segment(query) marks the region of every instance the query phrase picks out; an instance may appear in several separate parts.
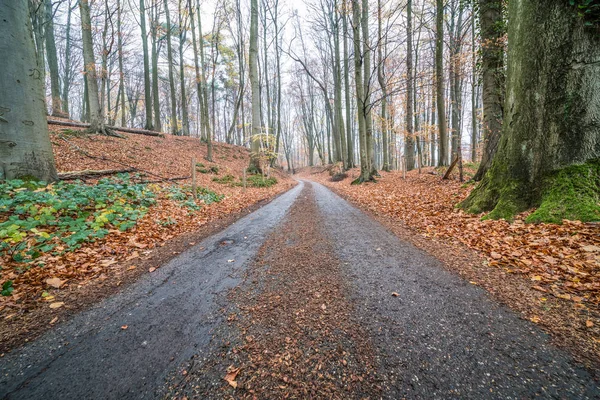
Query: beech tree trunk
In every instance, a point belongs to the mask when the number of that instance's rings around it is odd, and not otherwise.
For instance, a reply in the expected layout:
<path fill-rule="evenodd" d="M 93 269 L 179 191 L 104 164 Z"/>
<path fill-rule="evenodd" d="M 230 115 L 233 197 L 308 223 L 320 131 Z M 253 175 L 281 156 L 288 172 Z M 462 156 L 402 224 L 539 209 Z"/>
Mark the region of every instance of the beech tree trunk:
<path fill-rule="evenodd" d="M 100 106 L 96 66 L 95 62 L 92 36 L 91 29 L 91 24 L 89 0 L 80 0 L 79 4 L 81 17 L 82 39 L 83 48 L 84 70 L 86 81 L 88 101 L 88 114 L 91 132 L 104 133 L 104 120 L 103 111 Z"/>
<path fill-rule="evenodd" d="M 45 33 L 46 53 L 50 75 L 51 85 L 52 109 L 52 115 L 59 117 L 66 117 L 66 116 L 62 109 L 62 103 L 60 87 L 60 81 L 55 38 L 54 33 L 53 13 L 52 0 L 45 0 L 45 24 L 46 22 Z"/>
<path fill-rule="evenodd" d="M 249 169 L 252 171 L 261 171 L 260 160 L 260 143 L 259 139 L 261 131 L 260 98 L 258 77 L 258 0 L 251 0 L 251 16 L 249 46 L 249 75 L 251 86 L 251 97 L 252 119 L 251 124 L 252 128 L 250 164 Z"/>
<path fill-rule="evenodd" d="M 170 95 L 171 105 L 170 109 L 171 119 L 171 132 L 174 136 L 178 134 L 177 114 L 176 103 L 176 96 L 174 76 L 173 67 L 173 62 L 171 32 L 172 27 L 171 25 L 169 8 L 168 7 L 168 1 L 164 0 L 165 13 L 166 21 L 167 53 L 168 72 L 170 89 Z"/>
<path fill-rule="evenodd" d="M 140 0 L 139 4 L 140 10 L 140 21 L 143 57 L 144 79 L 144 95 L 145 117 L 145 123 L 144 128 L 148 130 L 153 130 L 152 111 L 152 105 L 151 88 L 149 59 L 147 38 L 146 19 L 146 9 L 144 0 Z"/>
<path fill-rule="evenodd" d="M 52 149 L 48 133 L 43 88 L 42 75 L 38 67 L 29 16 L 28 3 L 23 1 L 16 2 L 2 1 L 0 5 L 0 38 L 0 52 L 3 56 L 3 60 L 0 64 L 0 133 L 0 180 L 31 177 L 46 181 L 55 181 L 57 177 Z"/>
<path fill-rule="evenodd" d="M 503 7 L 504 0 L 479 0 L 479 13 L 482 44 L 481 55 L 483 113 L 483 123 L 482 130 L 484 145 L 480 166 L 473 179 L 477 181 L 481 180 L 491 165 L 493 157 L 497 150 L 502 128 L 504 97 L 505 90 L 504 47 L 503 38 L 506 32 L 503 16 Z"/>
<path fill-rule="evenodd" d="M 436 5 L 436 52 L 435 56 L 436 74 L 437 103 L 438 125 L 438 166 L 444 166 L 448 165 L 448 149 L 447 151 L 448 142 L 445 105 L 444 88 L 443 55 L 444 35 L 443 31 L 444 15 L 444 0 L 437 0 Z"/>
<path fill-rule="evenodd" d="M 515 214 L 531 207 L 539 206 L 536 212 L 528 217 L 528 221 L 543 221 L 560 222 L 562 218 L 586 220 L 600 220 L 599 196 L 600 190 L 600 36 L 597 32 L 598 26 L 586 26 L 576 9 L 563 0 L 547 0 L 542 8 L 537 0 L 511 0 L 509 6 L 507 89 L 502 137 L 491 167 L 479 185 L 463 203 L 462 207 L 472 212 L 493 211 L 486 217 L 510 219 Z"/>
<path fill-rule="evenodd" d="M 406 59 L 407 67 L 406 83 L 407 87 L 406 114 L 406 130 L 404 151 L 406 170 L 409 171 L 415 168 L 415 154 L 414 150 L 415 144 L 413 119 L 414 117 L 414 94 L 413 71 L 412 26 L 412 0 L 408 0 L 407 7 L 407 55 Z"/>

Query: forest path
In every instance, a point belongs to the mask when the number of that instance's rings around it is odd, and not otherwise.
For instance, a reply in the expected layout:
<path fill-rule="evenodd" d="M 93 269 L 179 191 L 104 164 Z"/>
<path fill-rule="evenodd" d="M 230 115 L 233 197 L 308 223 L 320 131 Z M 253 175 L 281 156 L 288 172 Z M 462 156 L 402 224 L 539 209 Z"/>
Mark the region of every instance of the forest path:
<path fill-rule="evenodd" d="M 20 349 L 1 358 L 0 398 L 151 398 L 177 396 L 195 398 L 281 398 L 287 396 L 306 398 L 531 398 L 599 398 L 600 390 L 590 373 L 573 363 L 569 355 L 549 344 L 549 339 L 539 328 L 489 299 L 485 291 L 446 271 L 436 259 L 402 241 L 358 209 L 317 183 L 303 183 L 215 236 L 209 238 L 120 293 Z M 230 380 L 238 386 L 237 390 L 222 380 L 230 364 L 242 370 L 231 369 Z"/>

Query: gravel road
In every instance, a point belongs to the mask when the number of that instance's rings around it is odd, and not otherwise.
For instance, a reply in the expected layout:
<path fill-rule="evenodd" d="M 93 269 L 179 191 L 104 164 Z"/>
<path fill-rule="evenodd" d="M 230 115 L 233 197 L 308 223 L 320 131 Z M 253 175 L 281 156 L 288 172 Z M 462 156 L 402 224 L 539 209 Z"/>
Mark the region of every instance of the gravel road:
<path fill-rule="evenodd" d="M 377 372 L 377 390 L 367 397 L 396 399 L 501 398 L 600 398 L 600 389 L 591 372 L 575 364 L 567 353 L 553 346 L 546 335 L 532 323 L 490 299 L 484 290 L 447 271 L 436 259 L 397 238 L 378 223 L 321 185 L 314 183 L 300 183 L 297 187 L 221 232 L 205 240 L 120 293 L 54 329 L 38 340 L 0 358 L 0 399 L 94 399 L 155 398 L 164 394 L 164 381 L 193 356 L 213 354 L 213 333 L 228 326 L 225 320 L 227 294 L 235 287 L 253 286 L 237 292 L 268 290 L 276 293 L 278 282 L 266 272 L 249 281 L 243 279 L 259 257 L 260 250 L 274 233 L 299 229 L 293 240 L 276 242 L 294 248 L 297 254 L 317 234 L 320 241 L 327 241 L 328 263 L 318 266 L 319 256 L 311 259 L 308 272 L 331 267 L 336 289 L 331 291 L 342 303 L 338 307 L 352 322 L 341 325 L 341 329 L 350 330 L 352 325 L 358 327 L 372 351 L 372 366 Z M 214 396 L 249 397 L 243 388 L 232 389 L 222 380 L 214 383 L 225 387 Z M 315 225 L 289 222 L 289 209 L 295 203 L 312 203 L 296 209 L 293 217 L 316 221 Z M 281 393 L 265 392 L 259 398 L 280 398 Z M 348 357 L 352 346 L 343 349 L 345 358 L 357 360 L 365 359 Z M 285 272 L 285 264 L 280 264 L 279 273 Z M 303 276 L 301 271 L 292 271 L 294 276 Z M 294 324 L 294 318 L 288 318 L 286 324 Z M 335 331 L 332 337 L 346 337 Z M 294 337 L 282 342 L 296 343 Z M 277 253 L 266 260 L 277 260 Z M 267 286 L 260 279 L 271 279 Z M 294 269 L 304 268 L 299 261 Z M 290 285 L 282 278 L 281 285 Z"/>

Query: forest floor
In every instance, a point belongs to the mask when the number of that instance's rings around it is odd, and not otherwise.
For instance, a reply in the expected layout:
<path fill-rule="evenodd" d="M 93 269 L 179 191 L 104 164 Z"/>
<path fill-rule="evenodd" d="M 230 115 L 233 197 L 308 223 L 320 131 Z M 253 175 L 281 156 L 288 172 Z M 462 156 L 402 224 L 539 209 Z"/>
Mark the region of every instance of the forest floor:
<path fill-rule="evenodd" d="M 156 200 L 136 222 L 134 226 L 124 231 L 107 225 L 108 235 L 84 242 L 71 251 L 57 238 L 53 239 L 56 251 L 40 251 L 33 262 L 24 262 L 15 256 L 21 247 L 30 248 L 38 233 L 27 231 L 7 249 L 0 251 L 0 285 L 6 285 L 0 298 L 0 354 L 30 340 L 74 313 L 115 292 L 141 275 L 153 272 L 168 260 L 205 237 L 233 222 L 296 184 L 289 176 L 276 170 L 269 171 L 278 183 L 268 187 L 241 187 L 241 177 L 249 162 L 249 153 L 246 148 L 219 143 L 213 145 L 213 162 L 205 161 L 207 146 L 198 139 L 168 135 L 163 138 L 124 133 L 125 139 L 83 134 L 81 129 L 50 125 L 52 144 L 59 172 L 136 168 L 128 175 L 131 183 L 149 181 L 154 182 L 145 186 Z M 191 197 L 191 178 L 168 182 L 172 178 L 190 177 L 192 158 L 197 159 L 197 186 L 212 197 L 195 201 Z M 12 213 L 0 210 L 0 223 L 6 221 Z M 97 178 L 82 182 L 91 186 L 98 182 Z M 52 233 L 52 226 L 38 229 Z"/>
<path fill-rule="evenodd" d="M 554 342 L 573 351 L 578 358 L 589 365 L 600 365 L 600 224 L 566 220 L 561 224 L 528 224 L 524 222 L 529 212 L 518 215 L 513 222 L 481 220 L 481 215 L 469 215 L 455 206 L 468 196 L 474 185 L 459 182 L 455 173 L 450 180 L 442 181 L 440 172 L 432 168 L 408 172 L 405 180 L 401 172 L 382 172 L 376 183 L 350 185 L 360 172 L 356 169 L 348 171 L 348 176 L 340 182 L 332 182 L 329 168 L 315 167 L 304 171 L 299 175 L 323 184 L 365 211 L 401 238 L 425 250 L 442 261 L 447 268 L 461 275 L 473 285 L 484 287 L 493 297 L 517 311 L 525 318 L 540 326 L 553 336 Z M 467 168 L 466 177 L 474 172 Z"/>

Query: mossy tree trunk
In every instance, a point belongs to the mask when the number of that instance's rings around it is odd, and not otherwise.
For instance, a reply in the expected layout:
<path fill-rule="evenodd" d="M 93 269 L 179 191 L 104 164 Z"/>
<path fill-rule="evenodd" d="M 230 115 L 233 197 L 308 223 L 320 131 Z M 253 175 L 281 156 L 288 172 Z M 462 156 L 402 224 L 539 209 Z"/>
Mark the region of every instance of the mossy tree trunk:
<path fill-rule="evenodd" d="M 0 68 L 0 180 L 29 177 L 33 177 L 46 181 L 55 181 L 57 177 L 47 125 L 43 88 L 42 74 L 38 66 L 30 22 L 27 2 L 17 2 L 1 1 L 0 6 L 0 38 L 0 53 L 4 56 Z"/>
<path fill-rule="evenodd" d="M 504 52 L 504 37 L 506 33 L 506 27 L 503 15 L 506 0 L 479 0 L 478 4 L 482 46 L 481 54 L 482 87 L 483 109 L 483 130 L 484 147 L 480 165 L 473 179 L 479 182 L 489 169 L 498 147 L 502 126 L 505 87 Z"/>
<path fill-rule="evenodd" d="M 471 212 L 491 211 L 489 218 L 511 218 L 514 214 L 534 206 L 541 206 L 529 220 L 536 221 L 558 221 L 562 218 L 589 220 L 600 219 L 600 208 L 598 204 L 600 143 L 600 38 L 596 26 L 585 26 L 576 9 L 563 0 L 549 0 L 542 6 L 535 0 L 510 0 L 509 5 L 507 92 L 504 113 L 503 131 L 498 150 L 491 167 L 479 185 L 461 205 Z"/>

